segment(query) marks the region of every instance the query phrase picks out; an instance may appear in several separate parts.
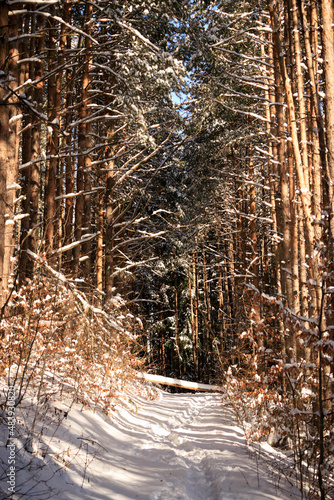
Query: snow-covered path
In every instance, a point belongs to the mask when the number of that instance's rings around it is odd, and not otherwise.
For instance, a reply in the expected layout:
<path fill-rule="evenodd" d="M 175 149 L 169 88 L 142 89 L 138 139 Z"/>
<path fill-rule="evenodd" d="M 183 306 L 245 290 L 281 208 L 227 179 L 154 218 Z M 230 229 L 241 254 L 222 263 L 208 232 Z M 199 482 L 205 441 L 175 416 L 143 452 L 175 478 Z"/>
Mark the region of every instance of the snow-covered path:
<path fill-rule="evenodd" d="M 127 499 L 152 500 L 282 500 L 290 498 L 299 498 L 298 494 L 279 479 L 279 475 L 269 471 L 263 458 L 259 461 L 251 457 L 241 430 L 234 425 L 232 413 L 222 407 L 220 394 L 171 394 L 162 392 L 160 400 L 149 402 L 135 399 L 132 411 L 118 410 L 112 419 L 86 411 L 72 410 L 66 423 L 67 430 L 60 440 L 73 441 L 74 436 L 83 438 L 87 444 L 87 454 L 81 452 L 72 462 L 61 484 L 56 485 L 63 490 L 57 498 L 64 500 L 91 499 L 98 500 L 123 500 Z M 78 473 L 85 462 L 86 476 L 84 483 Z"/>

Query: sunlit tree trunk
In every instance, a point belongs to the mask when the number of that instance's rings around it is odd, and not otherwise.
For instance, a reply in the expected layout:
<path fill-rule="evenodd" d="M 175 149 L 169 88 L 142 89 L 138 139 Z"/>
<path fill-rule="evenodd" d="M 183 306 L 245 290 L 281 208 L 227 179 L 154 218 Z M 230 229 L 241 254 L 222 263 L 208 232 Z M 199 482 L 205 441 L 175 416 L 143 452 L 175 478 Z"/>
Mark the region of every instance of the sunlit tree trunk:
<path fill-rule="evenodd" d="M 72 151 L 73 137 L 72 128 L 69 127 L 72 120 L 73 113 L 71 109 L 73 105 L 73 90 L 74 86 L 73 77 L 73 70 L 71 66 L 66 68 L 66 111 L 64 120 L 64 124 L 66 132 L 64 143 L 66 153 L 65 162 L 65 191 L 67 196 L 65 200 L 64 229 L 64 246 L 70 245 L 73 239 L 74 205 L 74 165 L 75 159 Z M 73 251 L 70 248 L 65 254 L 65 269 L 70 272 L 71 269 Z M 64 4 L 64 20 L 69 24 L 71 17 L 71 3 L 67 0 Z M 69 52 L 71 50 L 72 38 L 68 33 L 66 40 L 66 51 Z"/>
<path fill-rule="evenodd" d="M 334 22 L 333 5 L 333 0 L 320 0 L 322 29 L 321 33 L 323 56 L 323 64 L 325 87 L 325 112 L 326 134 L 327 158 L 327 171 L 329 191 L 329 199 L 332 211 L 330 220 L 331 236 L 331 245 L 333 245 L 334 225 L 334 185 L 333 187 L 334 179 L 334 43 L 333 26 Z M 333 248 L 331 248 L 331 258 L 334 256 Z"/>
<path fill-rule="evenodd" d="M 22 171 L 22 192 L 23 197 L 22 204 L 22 209 L 24 214 L 29 214 L 29 217 L 24 217 L 21 222 L 20 248 L 19 261 L 19 281 L 21 285 L 28 276 L 27 273 L 27 265 L 30 260 L 26 251 L 29 247 L 30 214 L 31 194 L 31 181 L 32 165 Z M 23 118 L 22 122 L 23 128 L 21 135 L 22 139 L 22 165 L 30 163 L 32 159 L 32 123 L 34 120 L 34 113 L 28 108 L 23 110 Z M 31 21 L 31 34 L 35 35 L 35 30 L 36 20 L 34 15 L 31 19 L 28 13 L 23 18 L 23 27 L 24 37 L 20 44 L 20 49 L 21 59 L 26 60 L 35 54 L 35 36 L 29 37 L 30 27 L 30 19 Z M 25 62 L 20 64 L 19 79 L 19 85 L 21 85 L 30 78 L 34 80 L 34 73 L 33 69 L 29 63 Z"/>
<path fill-rule="evenodd" d="M 250 226 L 251 265 L 250 267 L 251 277 L 251 281 L 255 288 L 259 291 L 259 256 L 258 249 L 257 226 L 256 198 L 256 194 L 254 182 L 254 163 L 252 159 L 252 147 L 250 147 L 248 151 L 249 163 L 249 170 L 250 182 L 249 193 L 250 201 L 249 212 L 251 217 Z M 253 320 L 256 324 L 260 321 L 260 310 L 259 297 L 252 302 Z"/>
<path fill-rule="evenodd" d="M 91 198 L 92 178 L 91 155 L 90 151 L 92 144 L 92 123 L 88 119 L 85 128 L 85 140 L 83 141 L 84 157 L 84 190 L 86 194 L 84 196 L 84 220 L 83 222 L 86 234 L 91 234 L 92 228 L 92 207 Z M 92 103 L 90 97 L 92 89 L 92 41 L 86 36 L 85 43 L 86 50 L 82 92 L 83 110 L 82 108 L 83 116 L 88 118 L 91 112 L 89 105 Z M 89 240 L 83 244 L 82 248 L 85 259 L 83 263 L 83 274 L 87 283 L 89 283 L 92 263 L 92 242 Z M 91 36 L 92 30 L 93 4 L 86 3 L 86 20 L 87 25 L 85 30 Z M 82 151 L 79 145 L 80 153 Z"/>
<path fill-rule="evenodd" d="M 279 199 L 276 199 L 276 204 L 277 226 L 279 232 L 282 236 L 282 240 L 279 246 L 279 269 L 281 281 L 282 292 L 286 297 L 288 307 L 292 307 L 291 259 L 291 245 L 290 222 L 289 174 L 288 163 L 288 159 L 286 141 L 286 135 L 284 109 L 283 105 L 284 101 L 283 96 L 282 81 L 280 77 L 277 53 L 274 49 L 275 80 L 276 110 L 276 119 L 277 123 L 276 134 L 278 140 L 277 149 L 277 155 L 278 167 L 277 171 L 279 176 Z"/>
<path fill-rule="evenodd" d="M 0 67 L 3 72 L 0 77 L 0 198 L 0 304 L 2 308 L 6 300 L 5 291 L 8 286 L 8 282 L 13 269 L 12 259 L 15 245 L 14 217 L 15 207 L 16 187 L 18 179 L 18 133 L 20 126 L 20 112 L 17 105 L 18 101 L 15 92 L 18 82 L 18 57 L 17 39 L 18 31 L 17 26 L 18 20 L 16 15 L 8 16 L 8 5 L 4 2 L 0 2 Z"/>
<path fill-rule="evenodd" d="M 79 153 L 77 171 L 77 192 L 88 193 L 79 195 L 76 199 L 75 216 L 75 240 L 79 243 L 86 234 L 91 232 L 91 196 L 90 192 L 91 188 L 91 157 L 89 152 L 91 145 L 91 125 L 88 121 L 90 110 L 89 106 L 90 102 L 91 80 L 91 53 L 92 43 L 90 37 L 85 37 L 84 44 L 85 49 L 84 54 L 83 71 L 81 83 L 80 110 L 80 122 L 78 126 L 78 145 Z M 89 281 L 91 261 L 91 242 L 87 241 L 75 247 L 74 251 L 75 267 L 77 273 L 81 267 L 86 282 Z M 92 28 L 92 21 L 93 5 L 86 2 L 85 11 L 85 30 L 90 36 Z"/>
<path fill-rule="evenodd" d="M 219 261 L 217 265 L 218 269 L 218 320 L 219 326 L 218 324 L 219 332 L 219 349 L 221 355 L 224 351 L 224 335 L 226 328 L 225 319 L 224 306 L 223 283 L 223 278 L 222 265 Z"/>
<path fill-rule="evenodd" d="M 327 166 L 325 135 L 324 126 L 321 109 L 321 104 L 319 95 L 318 68 L 318 60 L 316 56 L 318 55 L 318 29 L 317 22 L 316 7 L 314 3 L 311 3 L 311 23 L 309 23 L 306 9 L 305 0 L 300 0 L 300 8 L 303 30 L 303 37 L 304 41 L 308 75 L 310 80 L 310 84 L 309 87 L 312 105 L 312 113 L 316 122 L 312 128 L 313 134 L 313 150 L 317 160 L 317 164 L 321 163 L 322 172 L 322 176 L 326 176 Z M 317 170 L 320 169 L 318 165 Z"/>
<path fill-rule="evenodd" d="M 330 237 L 328 242 L 329 252 L 328 256 L 332 266 L 334 261 L 334 165 L 334 36 L 333 27 L 334 23 L 333 0 L 320 0 L 321 21 L 322 29 L 321 33 L 323 56 L 323 63 L 325 83 L 325 113 L 326 135 L 327 157 L 327 177 L 329 200 L 331 212 L 329 225 L 330 231 Z M 320 442 L 324 435 L 322 426 L 324 421 L 324 409 L 330 414 L 333 422 L 333 411 L 334 405 L 332 396 L 334 387 L 333 378 L 333 363 L 325 363 L 325 358 L 319 348 L 319 378 L 320 434 Z M 321 492 L 321 499 L 325 498 L 324 488 L 322 486 L 322 469 L 324 460 L 323 451 L 323 440 L 320 447 L 320 454 L 318 471 L 319 485 Z M 325 332 L 326 323 L 323 319 L 323 324 L 319 324 L 319 340 L 334 341 L 334 336 L 333 330 Z M 328 298 L 328 309 L 332 310 L 328 316 L 328 323 L 333 326 L 334 320 L 333 314 L 334 304 L 334 300 L 331 295 Z M 322 407 L 322 398 L 324 398 L 324 407 Z M 321 386 L 323 381 L 323 391 Z"/>
<path fill-rule="evenodd" d="M 106 217 L 105 224 L 106 222 L 105 239 L 105 286 L 106 298 L 109 299 L 113 294 L 114 281 L 113 277 L 114 267 L 114 254 L 113 250 L 114 244 L 114 229 L 115 207 L 114 192 L 115 162 L 113 158 L 113 149 L 110 143 L 113 139 L 114 131 L 113 123 L 109 120 L 106 125 L 107 129 L 106 134 L 108 144 L 106 148 L 106 158 L 108 158 L 107 166 L 106 181 L 105 203 L 106 205 Z"/>
<path fill-rule="evenodd" d="M 48 81 L 48 120 L 49 124 L 48 131 L 48 152 L 50 159 L 47 163 L 44 200 L 45 198 L 44 221 L 45 247 L 47 256 L 51 259 L 55 246 L 57 232 L 54 230 L 57 228 L 56 221 L 56 203 L 55 199 L 57 191 L 57 178 L 58 164 L 60 116 L 60 111 L 62 95 L 62 71 L 57 69 L 58 62 L 57 55 L 57 28 L 55 20 L 51 19 L 49 33 L 48 68 L 52 75 Z M 50 11 L 55 15 L 55 10 L 53 6 Z"/>
<path fill-rule="evenodd" d="M 268 6 L 271 18 L 274 42 L 279 63 L 280 71 L 285 92 L 285 96 L 287 107 L 287 117 L 288 125 L 291 136 L 291 140 L 294 157 L 295 168 L 297 184 L 300 194 L 300 198 L 302 206 L 305 232 L 306 250 L 308 257 L 309 274 L 310 278 L 314 284 L 313 288 L 319 289 L 318 258 L 315 248 L 315 236 L 312 213 L 312 202 L 308 177 L 305 173 L 305 169 L 303 164 L 303 160 L 300 149 L 298 134 L 296 113 L 291 80 L 288 74 L 287 67 L 279 31 L 279 25 L 277 9 L 277 1 L 272 2 L 268 2 Z M 313 315 L 317 316 L 318 306 L 320 306 L 315 299 Z M 319 296 L 314 289 L 310 291 L 314 295 Z"/>
<path fill-rule="evenodd" d="M 100 294 L 98 298 L 98 304 L 102 307 L 103 299 L 103 292 L 104 288 L 103 277 L 103 237 L 104 221 L 103 198 L 103 192 L 100 190 L 97 195 L 97 204 L 96 225 L 98 234 L 97 238 L 96 257 L 96 288 Z"/>
<path fill-rule="evenodd" d="M 26 123 L 27 131 L 22 133 L 22 164 L 31 162 L 31 165 L 22 172 L 24 176 L 22 193 L 25 197 L 22 203 L 22 208 L 24 213 L 30 215 L 22 220 L 21 226 L 21 230 L 19 270 L 19 275 L 21 284 L 26 278 L 32 279 L 34 271 L 34 261 L 27 255 L 27 250 L 31 250 L 33 253 L 37 253 L 39 242 L 39 230 L 37 226 L 39 221 L 40 181 L 40 163 L 36 161 L 41 157 L 41 121 L 39 116 L 26 108 Z M 31 57 L 35 60 L 29 64 L 29 77 L 37 82 L 34 86 L 31 93 L 31 99 L 38 114 L 43 112 L 43 94 L 44 84 L 43 80 L 44 68 L 44 58 L 43 56 L 45 43 L 44 28 L 44 18 L 37 14 L 32 14 L 31 25 L 31 32 L 33 36 L 31 37 L 29 54 L 26 48 L 26 57 Z M 35 58 L 38 53 L 38 59 Z M 29 23 L 27 25 L 29 29 Z"/>

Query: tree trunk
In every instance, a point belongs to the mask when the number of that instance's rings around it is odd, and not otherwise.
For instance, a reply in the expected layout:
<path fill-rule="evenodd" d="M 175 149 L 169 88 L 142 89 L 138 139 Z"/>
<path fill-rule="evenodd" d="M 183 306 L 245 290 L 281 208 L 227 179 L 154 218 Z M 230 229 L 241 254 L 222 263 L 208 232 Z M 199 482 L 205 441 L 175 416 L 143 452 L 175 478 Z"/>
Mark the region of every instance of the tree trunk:
<path fill-rule="evenodd" d="M 52 255 L 55 248 L 56 236 L 55 228 L 56 220 L 56 203 L 55 199 L 57 191 L 57 172 L 58 168 L 59 136 L 60 117 L 61 95 L 62 71 L 57 70 L 57 30 L 55 21 L 50 19 L 49 39 L 48 70 L 53 75 L 49 77 L 48 86 L 48 120 L 49 124 L 48 131 L 48 151 L 50 158 L 47 165 L 45 184 L 45 193 L 44 197 L 45 201 L 44 220 L 45 248 L 47 257 L 51 260 Z M 54 16 L 55 10 L 52 6 L 51 11 Z"/>
<path fill-rule="evenodd" d="M 193 274 L 194 296 L 193 306 L 194 310 L 194 326 L 192 334 L 193 354 L 194 366 L 194 370 L 196 379 L 200 378 L 199 377 L 199 317 L 199 292 L 198 269 L 198 258 L 197 251 L 193 251 Z"/>
<path fill-rule="evenodd" d="M 175 332 L 174 341 L 175 351 L 174 355 L 175 359 L 175 369 L 178 377 L 181 375 L 180 366 L 181 357 L 180 359 L 179 330 L 179 303 L 178 290 L 177 277 L 176 275 L 174 279 L 175 299 L 175 310 L 174 314 L 175 328 Z"/>
<path fill-rule="evenodd" d="M 89 119 L 85 125 L 84 137 L 78 151 L 84 154 L 84 190 L 86 194 L 84 196 L 84 221 L 83 219 L 84 228 L 83 235 L 92 233 L 92 225 L 91 190 L 92 186 L 91 171 L 91 156 L 90 151 L 92 144 L 91 133 L 92 135 L 92 125 Z M 92 90 L 92 40 L 86 36 L 85 41 L 85 62 L 83 79 L 82 84 L 82 119 L 88 118 L 91 112 L 89 106 L 91 103 L 90 95 Z M 91 240 L 84 243 L 81 249 L 85 259 L 82 267 L 83 271 L 83 275 L 87 284 L 90 284 L 90 277 L 92 261 L 92 256 L 91 252 L 92 248 Z M 92 30 L 93 4 L 87 3 L 85 12 L 86 22 L 85 32 L 91 36 Z"/>
<path fill-rule="evenodd" d="M 310 278 L 315 285 L 318 292 L 319 289 L 319 280 L 317 252 L 315 250 L 315 238 L 312 213 L 312 202 L 308 178 L 305 173 L 305 168 L 299 145 L 296 112 L 291 81 L 288 74 L 287 67 L 279 31 L 279 24 L 277 10 L 277 1 L 272 2 L 268 2 L 268 6 L 272 23 L 273 37 L 280 68 L 280 71 L 284 87 L 287 107 L 287 116 L 294 156 L 296 175 L 302 207 L 305 231 L 306 247 L 307 252 Z M 314 304 L 314 317 L 319 310 L 319 305 L 316 300 Z M 319 296 L 316 291 L 314 295 Z"/>
<path fill-rule="evenodd" d="M 113 159 L 111 159 L 113 148 L 108 145 L 106 149 L 106 157 L 110 158 L 107 165 L 105 202 L 106 206 L 106 224 L 105 247 L 105 284 L 106 298 L 110 299 L 113 294 L 114 282 L 113 276 L 114 266 L 114 254 L 113 250 L 114 244 L 114 220 L 115 214 L 114 189 L 115 163 Z M 114 132 L 113 126 L 111 122 L 108 122 L 107 127 L 107 132 L 106 134 L 108 143 L 112 140 Z"/>
<path fill-rule="evenodd" d="M 202 375 L 208 379 L 209 375 L 209 369 L 208 362 L 210 349 L 211 317 L 211 310 L 209 288 L 208 277 L 205 248 L 203 243 L 202 251 L 203 265 L 203 277 L 204 299 L 204 307 L 203 342 L 203 359 L 202 361 L 205 367 L 206 367 Z"/>
<path fill-rule="evenodd" d="M 73 229 L 74 203 L 73 199 L 74 187 L 74 161 L 72 152 L 73 134 L 70 125 L 72 119 L 73 113 L 71 109 L 73 105 L 73 89 L 74 85 L 73 80 L 73 70 L 71 66 L 67 66 L 65 80 L 66 88 L 66 111 L 64 119 L 64 127 L 66 132 L 66 136 L 64 140 L 64 150 L 66 151 L 65 164 L 65 191 L 68 198 L 65 198 L 63 240 L 63 245 L 66 246 L 71 244 L 73 237 Z M 66 0 L 64 3 L 63 11 L 64 20 L 69 24 L 71 20 L 72 9 L 70 1 Z M 71 270 L 73 250 L 69 249 L 65 254 L 64 263 L 65 270 L 69 272 Z M 72 38 L 67 32 L 65 44 L 67 53 L 71 52 Z"/>
<path fill-rule="evenodd" d="M 0 119 L 0 241 L 0 305 L 2 309 L 6 300 L 6 292 L 13 269 L 12 259 L 14 252 L 15 242 L 14 219 L 16 188 L 18 177 L 18 132 L 20 127 L 19 112 L 17 104 L 17 99 L 14 93 L 18 83 L 18 67 L 17 63 L 19 56 L 17 46 L 17 15 L 8 16 L 8 5 L 4 2 L 0 2 L 0 67 L 3 72 L 0 77 L 0 104 L 1 108 Z"/>
<path fill-rule="evenodd" d="M 20 248 L 19 261 L 19 281 L 20 285 L 29 277 L 27 274 L 27 267 L 30 260 L 26 251 L 29 247 L 30 219 L 31 191 L 32 186 L 31 184 L 32 166 L 23 170 L 22 177 L 22 189 L 21 193 L 24 197 L 22 201 L 22 210 L 24 214 L 29 214 L 29 217 L 24 217 L 21 222 Z M 21 135 L 22 139 L 22 164 L 26 164 L 32 161 L 32 124 L 34 120 L 34 113 L 28 108 L 23 110 L 23 130 Z M 30 15 L 26 14 L 23 19 L 24 29 L 24 36 L 20 44 L 20 53 L 22 59 L 27 59 L 35 54 L 35 36 L 29 37 L 30 19 Z M 20 68 L 19 85 L 21 85 L 30 78 L 34 81 L 34 72 L 32 66 L 26 62 L 20 64 Z M 31 20 L 31 34 L 35 35 L 36 19 L 34 15 Z"/>
<path fill-rule="evenodd" d="M 329 194 L 329 201 L 331 205 L 330 227 L 331 233 L 330 251 L 332 261 L 334 257 L 333 243 L 334 233 L 334 188 L 333 184 L 334 180 L 334 43 L 333 26 L 334 22 L 333 5 L 333 0 L 320 0 L 322 29 L 321 34 L 323 53 L 323 66 L 325 86 L 325 113 L 326 135 L 327 157 L 327 170 Z"/>

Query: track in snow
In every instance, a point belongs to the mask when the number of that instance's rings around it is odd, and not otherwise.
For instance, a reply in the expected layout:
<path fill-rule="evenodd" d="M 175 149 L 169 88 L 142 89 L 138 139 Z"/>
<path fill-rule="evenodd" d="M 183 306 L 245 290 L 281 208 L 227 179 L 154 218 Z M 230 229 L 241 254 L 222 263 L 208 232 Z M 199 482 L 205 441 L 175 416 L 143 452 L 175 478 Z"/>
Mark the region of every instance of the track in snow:
<path fill-rule="evenodd" d="M 68 421 L 67 442 L 79 434 L 100 444 L 95 447 L 94 458 L 86 468 L 86 479 L 83 485 L 78 471 L 83 465 L 79 456 L 71 465 L 62 485 L 61 499 L 66 500 L 83 499 L 106 500 L 246 500 L 285 500 L 289 498 L 300 498 L 285 482 L 278 486 L 279 476 L 266 467 L 266 462 L 252 459 L 241 430 L 234 425 L 232 413 L 222 407 L 220 394 L 172 394 L 161 392 L 161 400 L 148 402 L 136 399 L 136 411 L 119 410 L 112 419 L 85 411 L 71 410 Z"/>

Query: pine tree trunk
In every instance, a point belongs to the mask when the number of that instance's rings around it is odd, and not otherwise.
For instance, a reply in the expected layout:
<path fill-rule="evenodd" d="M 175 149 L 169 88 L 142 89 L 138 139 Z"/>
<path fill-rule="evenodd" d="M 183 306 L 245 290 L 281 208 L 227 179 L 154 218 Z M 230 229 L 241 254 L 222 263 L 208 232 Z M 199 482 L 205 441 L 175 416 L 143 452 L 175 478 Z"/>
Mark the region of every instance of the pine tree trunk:
<path fill-rule="evenodd" d="M 251 257 L 251 265 L 252 283 L 258 290 L 259 286 L 259 276 L 258 253 L 257 228 L 257 224 L 256 220 L 257 216 L 256 211 L 256 195 L 254 181 L 254 164 L 252 158 L 252 147 L 250 147 L 247 155 L 250 158 L 249 163 L 249 174 L 251 181 L 250 188 L 249 186 L 250 205 L 249 212 L 251 217 L 250 228 L 250 235 Z"/>
<path fill-rule="evenodd" d="M 299 14 L 297 4 L 297 0 L 291 0 L 292 6 L 293 31 L 294 39 L 294 65 L 297 84 L 298 102 L 298 117 L 300 132 L 300 146 L 302 163 L 304 171 L 305 182 L 308 187 L 309 185 L 308 151 L 307 148 L 308 141 L 307 132 L 307 119 L 305 97 L 304 99 L 305 86 L 302 68 L 302 50 L 299 33 L 299 29 L 300 25 L 299 20 Z"/>
<path fill-rule="evenodd" d="M 66 153 L 65 162 L 65 192 L 68 197 L 65 199 L 64 228 L 63 246 L 71 244 L 73 236 L 73 228 L 74 204 L 73 200 L 74 186 L 74 160 L 72 154 L 73 133 L 70 127 L 73 113 L 71 109 L 73 102 L 73 89 L 74 85 L 73 80 L 73 70 L 71 66 L 66 68 L 65 84 L 66 82 L 66 111 L 64 119 L 64 127 L 66 132 L 66 136 L 64 140 L 64 144 Z M 63 9 L 64 20 L 69 24 L 71 20 L 72 10 L 71 4 L 69 0 L 65 0 Z M 65 254 L 65 270 L 69 272 L 71 270 L 73 250 L 69 249 Z M 71 50 L 72 38 L 69 33 L 66 36 L 66 51 L 68 54 Z"/>
<path fill-rule="evenodd" d="M 203 243 L 202 251 L 203 267 L 203 277 L 204 299 L 204 313 L 203 336 L 203 363 L 206 368 L 203 373 L 203 375 L 207 381 L 209 376 L 208 369 L 208 361 L 210 349 L 210 343 L 211 321 L 211 310 L 209 290 L 208 275 L 207 269 L 205 248 Z"/>
<path fill-rule="evenodd" d="M 316 121 L 316 126 L 312 126 L 313 134 L 313 150 L 320 153 L 320 158 L 323 175 L 325 175 L 327 170 L 327 163 L 324 125 L 322 116 L 320 99 L 319 94 L 319 85 L 317 75 L 318 70 L 317 57 L 313 57 L 313 53 L 317 56 L 318 48 L 318 31 L 316 26 L 313 25 L 316 23 L 314 8 L 313 4 L 311 15 L 311 34 L 313 31 L 312 40 L 309 31 L 309 24 L 306 10 L 305 1 L 301 0 L 300 3 L 301 8 L 300 10 L 303 27 L 303 31 L 308 75 L 310 80 L 310 84 L 309 86 L 312 105 L 312 111 Z"/>
<path fill-rule="evenodd" d="M 320 0 L 322 28 L 321 36 L 322 40 L 323 58 L 323 65 L 325 85 L 325 113 L 326 135 L 327 157 L 327 170 L 329 194 L 329 200 L 331 204 L 331 216 L 330 220 L 331 238 L 331 257 L 333 260 L 334 254 L 333 246 L 334 228 L 334 43 L 333 26 L 334 22 L 333 5 L 333 0 Z"/>
<path fill-rule="evenodd" d="M 270 182 L 270 210 L 272 221 L 272 229 L 273 233 L 272 244 L 275 256 L 274 279 L 278 295 L 282 296 L 281 264 L 280 259 L 280 246 L 278 242 L 278 220 L 281 216 L 277 199 L 278 185 L 278 170 L 277 166 L 279 161 L 278 150 L 280 141 L 278 136 L 277 117 L 275 104 L 278 98 L 281 94 L 280 91 L 277 96 L 273 84 L 268 83 L 268 87 L 265 91 L 265 98 L 267 99 L 266 112 L 266 129 L 268 141 L 269 166 L 268 171 Z M 274 60 L 274 53 L 272 45 L 272 37 L 270 33 L 269 37 L 268 54 L 272 66 L 269 71 L 270 82 L 276 82 L 276 86 L 279 85 L 279 80 L 276 75 L 278 62 Z M 264 47 L 262 46 L 261 54 L 264 58 L 265 54 Z"/>
<path fill-rule="evenodd" d="M 268 2 L 268 6 L 271 18 L 273 33 L 273 37 L 280 68 L 280 71 L 284 87 L 287 107 L 287 117 L 294 157 L 296 175 L 298 188 L 300 192 L 300 197 L 302 206 L 305 232 L 306 249 L 308 257 L 309 274 L 312 281 L 315 285 L 315 289 L 310 292 L 317 297 L 319 296 L 317 292 L 319 289 L 319 277 L 317 255 L 315 251 L 315 238 L 312 213 L 312 202 L 308 177 L 306 176 L 299 144 L 296 113 L 291 81 L 288 74 L 286 61 L 284 57 L 284 52 L 279 32 L 279 24 L 277 10 L 277 1 L 272 2 Z M 315 307 L 313 312 L 316 317 L 319 310 L 319 305 L 317 299 L 313 302 Z"/>
<path fill-rule="evenodd" d="M 89 152 L 91 145 L 91 125 L 87 123 L 87 119 L 90 113 L 89 108 L 90 101 L 89 96 L 91 88 L 91 49 L 92 41 L 87 37 L 85 37 L 85 47 L 81 85 L 80 122 L 78 126 L 78 144 L 79 154 L 77 170 L 77 193 L 90 192 L 90 180 L 91 160 Z M 90 194 L 81 194 L 76 198 L 75 217 L 75 241 L 80 242 L 86 233 L 90 233 L 91 219 Z M 82 273 L 88 284 L 91 260 L 90 247 L 90 241 L 83 244 L 77 245 L 74 249 L 75 271 L 77 274 L 81 267 Z M 86 3 L 85 9 L 84 24 L 85 31 L 89 34 L 91 33 L 91 23 L 93 8 L 92 4 Z M 83 258 L 83 265 L 79 264 Z"/>
<path fill-rule="evenodd" d="M 91 234 L 92 221 L 91 196 L 92 181 L 91 178 L 91 156 L 90 151 L 92 144 L 91 134 L 92 132 L 92 125 L 90 121 L 84 124 L 84 137 L 79 147 L 79 151 L 84 154 L 84 190 L 86 194 L 84 196 L 84 215 L 83 224 L 85 228 L 83 234 Z M 84 73 L 82 83 L 82 119 L 89 118 L 91 101 L 90 96 L 92 88 L 92 40 L 86 36 L 85 41 L 85 60 Z M 92 262 L 91 248 L 92 250 L 91 239 L 82 245 L 82 252 L 85 258 L 82 268 L 84 277 L 87 284 L 90 282 L 90 273 Z M 87 2 L 85 11 L 86 23 L 85 31 L 89 36 L 92 32 L 92 27 L 93 5 Z"/>
<path fill-rule="evenodd" d="M 105 284 L 106 298 L 109 299 L 113 294 L 114 281 L 113 277 L 114 265 L 114 254 L 113 250 L 114 244 L 114 219 L 115 215 L 114 210 L 115 206 L 114 197 L 114 179 L 115 171 L 114 173 L 115 164 L 114 159 L 109 159 L 106 178 L 106 190 L 105 194 L 106 202 L 105 200 L 106 208 L 106 222 L 105 249 Z M 107 140 L 111 140 L 113 133 L 113 126 L 107 128 Z M 111 158 L 112 148 L 108 147 L 106 154 L 106 158 Z"/>
<path fill-rule="evenodd" d="M 18 20 L 16 15 L 8 16 L 8 5 L 4 2 L 0 2 L 0 67 L 3 72 L 0 78 L 0 104 L 1 108 L 0 119 L 0 307 L 4 306 L 6 299 L 5 291 L 8 287 L 8 282 L 13 270 L 12 258 L 14 253 L 15 243 L 14 220 L 16 189 L 18 178 L 18 133 L 20 126 L 20 120 L 16 118 L 19 114 L 16 97 L 14 93 L 18 83 L 18 67 L 17 63 L 19 56 L 17 46 L 17 37 L 18 31 L 17 26 Z"/>
<path fill-rule="evenodd" d="M 29 247 L 28 237 L 29 239 L 30 222 L 31 174 L 32 166 L 23 170 L 22 177 L 22 189 L 21 193 L 24 197 L 22 201 L 22 209 L 24 214 L 29 214 L 29 217 L 22 218 L 21 225 L 20 248 L 19 263 L 19 283 L 22 284 L 28 276 L 26 270 L 29 260 L 30 260 L 26 251 Z M 23 115 L 23 130 L 21 135 L 22 139 L 22 165 L 26 164 L 32 161 L 32 124 L 34 116 L 30 109 L 25 109 Z M 30 16 L 26 14 L 23 19 L 24 27 L 24 37 L 20 44 L 20 53 L 22 59 L 27 59 L 35 54 L 34 48 L 35 42 L 35 37 L 29 37 Z M 20 64 L 20 68 L 19 85 L 21 85 L 30 78 L 34 81 L 34 75 L 32 69 L 27 62 Z M 31 20 L 32 32 L 35 36 L 35 16 Z"/>
<path fill-rule="evenodd" d="M 224 351 L 224 335 L 226 331 L 224 304 L 223 283 L 223 278 L 222 265 L 220 262 L 217 264 L 218 268 L 218 307 L 219 305 L 218 312 L 219 334 L 219 352 L 221 356 Z M 218 252 L 220 256 L 219 248 L 218 246 Z"/>
<path fill-rule="evenodd" d="M 4 72 L 0 77 L 0 104 L 1 108 L 0 119 L 0 306 L 3 307 L 5 300 L 4 291 L 7 287 L 8 276 L 5 272 L 5 246 L 6 200 L 7 173 L 8 147 L 9 137 L 10 133 L 9 128 L 9 107 L 6 97 L 8 92 L 7 88 L 8 66 L 7 68 L 8 48 L 8 5 L 3 0 L 0 4 L 0 66 Z"/>
<path fill-rule="evenodd" d="M 56 220 L 56 203 L 55 199 L 57 191 L 57 178 L 58 162 L 59 140 L 60 111 L 61 99 L 61 86 L 62 72 L 57 70 L 57 30 L 55 21 L 51 18 L 50 22 L 49 37 L 48 71 L 54 74 L 49 77 L 48 86 L 48 120 L 49 124 L 48 131 L 48 152 L 50 159 L 47 164 L 44 200 L 45 198 L 44 221 L 45 247 L 47 257 L 51 260 L 51 257 L 55 248 L 56 236 L 55 228 Z M 54 16 L 55 10 L 52 6 L 51 11 Z"/>
<path fill-rule="evenodd" d="M 179 327 L 179 301 L 178 292 L 177 277 L 176 275 L 174 279 L 175 299 L 175 310 L 174 314 L 175 328 L 174 348 L 175 366 L 175 370 L 178 378 L 181 374 L 180 367 L 180 354 Z"/>
<path fill-rule="evenodd" d="M 27 256 L 26 249 L 36 253 L 38 246 L 38 228 L 37 230 L 40 193 L 40 163 L 35 161 L 41 156 L 41 125 L 40 118 L 33 113 L 29 113 L 28 117 L 31 122 L 31 128 L 28 129 L 26 135 L 22 135 L 22 164 L 29 161 L 33 162 L 28 168 L 25 174 L 26 179 L 23 185 L 23 193 L 26 198 L 23 204 L 23 211 L 29 214 L 29 217 L 23 219 L 21 229 L 21 250 L 19 264 L 19 269 L 20 283 L 26 278 L 32 279 L 34 271 L 34 261 Z M 30 57 L 34 57 L 37 53 L 39 60 L 32 63 L 29 70 L 30 78 L 38 81 L 32 91 L 32 99 L 38 112 L 42 114 L 44 85 L 42 78 L 44 73 L 42 55 L 44 52 L 45 39 L 43 30 L 44 26 L 44 17 L 34 14 L 32 20 L 32 34 L 37 34 L 37 38 L 31 37 Z"/>
<path fill-rule="evenodd" d="M 193 309 L 194 311 L 194 326 L 192 334 L 193 355 L 194 365 L 195 378 L 198 379 L 199 377 L 199 327 L 199 293 L 198 270 L 198 256 L 196 250 L 193 253 L 193 271 L 194 293 Z"/>
<path fill-rule="evenodd" d="M 101 307 L 103 303 L 102 297 L 103 298 L 104 283 L 103 282 L 103 234 L 104 222 L 103 199 L 103 193 L 100 189 L 97 196 L 97 204 L 96 225 L 98 233 L 97 239 L 96 258 L 96 288 L 100 293 L 98 299 L 98 303 Z"/>

